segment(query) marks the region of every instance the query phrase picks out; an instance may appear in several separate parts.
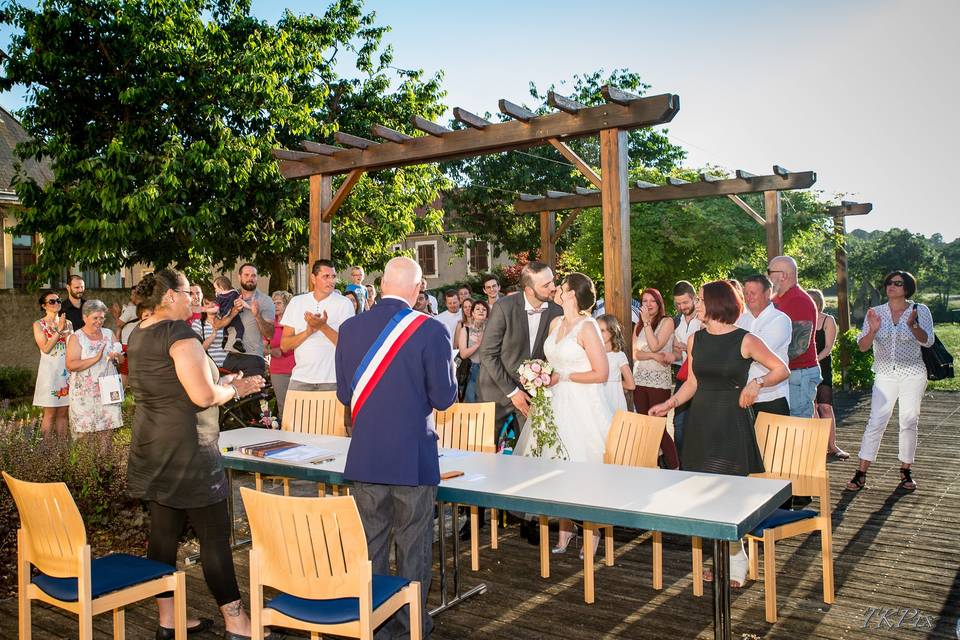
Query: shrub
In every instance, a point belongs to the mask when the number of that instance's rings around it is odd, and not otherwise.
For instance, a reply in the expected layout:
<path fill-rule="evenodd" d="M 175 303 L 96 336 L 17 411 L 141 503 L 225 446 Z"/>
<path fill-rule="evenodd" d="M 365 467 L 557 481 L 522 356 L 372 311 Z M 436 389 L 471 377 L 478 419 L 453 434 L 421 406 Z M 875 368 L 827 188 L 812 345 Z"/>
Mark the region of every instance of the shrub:
<path fill-rule="evenodd" d="M 72 440 L 53 436 L 41 438 L 38 423 L 0 422 L 0 467 L 16 478 L 33 482 L 65 482 L 79 509 L 87 529 L 89 543 L 95 556 L 111 552 L 124 551 L 140 555 L 145 552 L 147 533 L 146 514 L 139 501 L 128 498 L 126 480 L 127 438 L 122 432 L 113 442 L 101 443 L 94 439 Z M 17 509 L 5 484 L 0 483 L 0 591 L 0 597 L 12 594 L 16 588 L 16 531 L 19 525 Z"/>
<path fill-rule="evenodd" d="M 33 391 L 33 372 L 25 367 L 13 366 L 0 367 L 0 398 L 10 399 L 11 398 L 18 398 L 31 395 Z"/>
<path fill-rule="evenodd" d="M 874 377 L 872 370 L 873 358 L 872 349 L 862 353 L 857 345 L 858 329 L 850 329 L 845 334 L 839 335 L 833 350 L 834 384 L 840 386 L 840 365 L 841 361 L 840 356 L 841 343 L 845 345 L 850 358 L 850 363 L 847 369 L 847 382 L 851 388 L 864 390 L 868 390 L 872 388 Z"/>

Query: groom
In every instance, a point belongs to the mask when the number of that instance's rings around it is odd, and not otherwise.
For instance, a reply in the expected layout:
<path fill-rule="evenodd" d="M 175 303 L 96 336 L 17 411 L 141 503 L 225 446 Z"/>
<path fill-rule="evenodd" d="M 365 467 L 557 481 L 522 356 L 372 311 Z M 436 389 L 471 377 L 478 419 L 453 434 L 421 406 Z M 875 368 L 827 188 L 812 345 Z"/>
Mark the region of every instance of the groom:
<path fill-rule="evenodd" d="M 495 402 L 497 406 L 496 423 L 501 426 L 512 413 L 516 417 L 518 436 L 528 414 L 530 397 L 519 382 L 517 370 L 522 362 L 529 359 L 545 359 L 543 347 L 551 320 L 562 315 L 562 308 L 553 302 L 556 286 L 553 272 L 545 263 L 530 262 L 522 269 L 520 277 L 521 295 L 514 295 L 499 299 L 491 309 L 478 352 L 481 366 L 478 381 L 478 399 L 483 402 Z M 537 544 L 539 531 L 536 526 L 525 523 L 521 533 L 533 544 Z"/>

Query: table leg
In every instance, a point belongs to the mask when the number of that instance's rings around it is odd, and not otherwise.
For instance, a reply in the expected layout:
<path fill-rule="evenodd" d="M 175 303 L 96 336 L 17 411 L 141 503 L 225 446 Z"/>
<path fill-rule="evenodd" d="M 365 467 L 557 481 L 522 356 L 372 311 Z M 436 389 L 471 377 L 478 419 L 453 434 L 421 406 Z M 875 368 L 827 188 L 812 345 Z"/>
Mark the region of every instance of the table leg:
<path fill-rule="evenodd" d="M 714 540 L 714 576 L 713 583 L 715 640 L 731 640 L 731 626 L 729 574 L 729 541 L 723 540 Z"/>
<path fill-rule="evenodd" d="M 440 558 L 439 579 L 441 595 L 441 604 L 436 608 L 428 612 L 430 616 L 434 616 L 458 604 L 468 598 L 486 591 L 487 586 L 484 582 L 473 588 L 462 594 L 459 573 L 459 562 L 460 548 L 457 523 L 457 507 L 453 505 L 453 524 L 452 528 L 453 544 L 454 598 L 448 599 L 446 584 L 446 546 L 445 503 L 438 501 L 438 506 L 440 541 Z"/>
<path fill-rule="evenodd" d="M 594 581 L 594 555 L 593 542 L 596 531 L 593 524 L 588 522 L 583 522 L 583 546 L 584 568 L 584 599 L 586 604 L 592 604 L 595 602 Z"/>

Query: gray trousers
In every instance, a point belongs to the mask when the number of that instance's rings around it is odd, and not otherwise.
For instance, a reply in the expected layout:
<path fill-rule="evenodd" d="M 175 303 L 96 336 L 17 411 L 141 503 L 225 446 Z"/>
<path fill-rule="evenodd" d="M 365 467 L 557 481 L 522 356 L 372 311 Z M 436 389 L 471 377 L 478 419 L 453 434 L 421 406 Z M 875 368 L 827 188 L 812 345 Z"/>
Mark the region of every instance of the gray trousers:
<path fill-rule="evenodd" d="M 374 574 L 390 575 L 390 551 L 392 542 L 396 544 L 397 575 L 409 580 L 420 582 L 422 604 L 423 638 L 428 638 L 434 624 L 427 612 L 426 603 L 432 577 L 433 543 L 433 511 L 437 493 L 437 486 L 406 486 L 374 484 L 358 482 L 351 487 L 351 494 L 355 499 L 365 532 Z M 384 624 L 375 635 L 376 640 L 409 639 L 409 612 L 404 607 Z"/>
<path fill-rule="evenodd" d="M 287 390 L 306 391 L 336 391 L 337 387 L 336 383 L 314 383 L 306 382 L 294 379 L 291 378 L 287 387 Z"/>

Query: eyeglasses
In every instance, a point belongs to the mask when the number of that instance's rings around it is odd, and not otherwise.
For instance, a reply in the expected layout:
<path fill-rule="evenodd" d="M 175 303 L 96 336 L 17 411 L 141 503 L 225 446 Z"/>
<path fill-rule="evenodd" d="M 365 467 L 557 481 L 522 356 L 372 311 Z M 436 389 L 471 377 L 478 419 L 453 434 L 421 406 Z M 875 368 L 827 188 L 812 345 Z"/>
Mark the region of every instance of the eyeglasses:
<path fill-rule="evenodd" d="M 58 299 L 49 299 L 44 303 L 47 305 L 59 305 L 62 303 L 61 299 L 57 298 Z"/>
<path fill-rule="evenodd" d="M 786 273 L 782 270 L 777 270 L 767 269 L 766 271 L 767 275 L 771 275 L 775 273 Z"/>
<path fill-rule="evenodd" d="M 886 286 L 890 286 L 903 287 L 904 285 L 904 281 L 902 280 L 891 280 L 886 283 Z"/>

